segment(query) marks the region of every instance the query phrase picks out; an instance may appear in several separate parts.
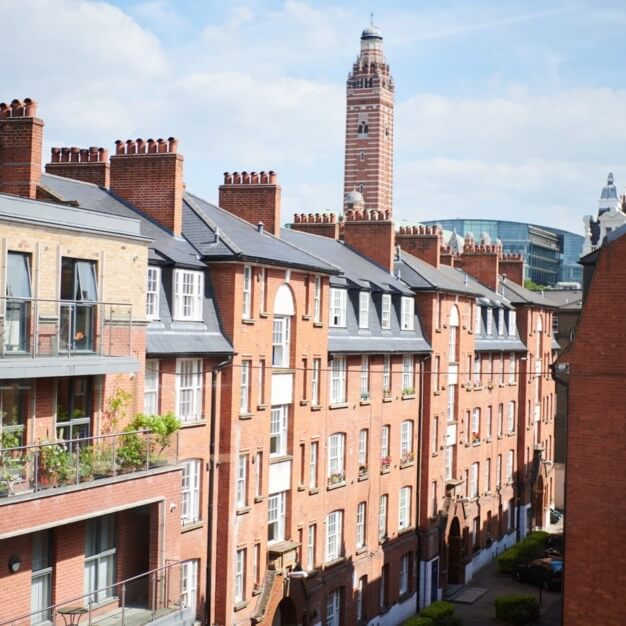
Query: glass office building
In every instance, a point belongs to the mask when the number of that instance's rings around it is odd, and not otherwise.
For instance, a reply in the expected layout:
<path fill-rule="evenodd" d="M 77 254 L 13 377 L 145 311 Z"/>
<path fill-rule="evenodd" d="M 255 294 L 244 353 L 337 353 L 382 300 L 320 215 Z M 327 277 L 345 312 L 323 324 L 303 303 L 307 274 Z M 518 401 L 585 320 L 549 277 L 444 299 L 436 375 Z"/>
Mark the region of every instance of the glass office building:
<path fill-rule="evenodd" d="M 488 234 L 492 241 L 501 240 L 505 253 L 521 253 L 525 260 L 525 269 L 526 277 L 539 284 L 555 286 L 557 282 L 582 282 L 582 267 L 577 263 L 582 253 L 584 237 L 564 230 L 531 224 L 499 220 L 473 219 L 459 219 L 430 220 L 422 222 L 426 225 L 439 225 L 445 230 L 452 231 L 464 238 L 467 233 L 472 233 L 478 242 L 484 233 Z"/>

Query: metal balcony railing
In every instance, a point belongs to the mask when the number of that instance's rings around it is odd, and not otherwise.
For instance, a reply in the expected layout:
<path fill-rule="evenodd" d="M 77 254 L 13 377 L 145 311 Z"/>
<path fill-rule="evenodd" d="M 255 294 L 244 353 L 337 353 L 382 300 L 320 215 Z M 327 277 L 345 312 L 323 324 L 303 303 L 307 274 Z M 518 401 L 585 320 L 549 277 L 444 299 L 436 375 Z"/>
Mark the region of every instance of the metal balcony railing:
<path fill-rule="evenodd" d="M 171 623 L 193 623 L 192 607 L 196 598 L 191 598 L 183 587 L 183 561 L 166 561 L 166 565 L 120 581 L 109 585 L 95 587 L 84 594 L 29 613 L 0 622 L 0 626 L 31 626 L 39 624 L 57 626 L 144 626 L 158 619 L 160 623 L 164 623 L 166 616 L 179 617 Z M 49 595 L 49 585 L 45 590 Z"/>
<path fill-rule="evenodd" d="M 71 357 L 79 355 L 116 356 L 129 356 L 131 352 L 131 339 L 133 323 L 131 304 L 104 302 L 91 302 L 47 299 L 27 299 L 2 296 L 0 300 L 0 358 L 33 357 Z"/>
<path fill-rule="evenodd" d="M 157 468 L 178 463 L 178 431 L 167 440 L 148 429 L 100 436 L 73 439 L 0 449 L 0 506 L 15 496 L 30 494 L 64 486 L 85 484 L 106 478 L 112 478 L 134 472 L 148 472 Z"/>

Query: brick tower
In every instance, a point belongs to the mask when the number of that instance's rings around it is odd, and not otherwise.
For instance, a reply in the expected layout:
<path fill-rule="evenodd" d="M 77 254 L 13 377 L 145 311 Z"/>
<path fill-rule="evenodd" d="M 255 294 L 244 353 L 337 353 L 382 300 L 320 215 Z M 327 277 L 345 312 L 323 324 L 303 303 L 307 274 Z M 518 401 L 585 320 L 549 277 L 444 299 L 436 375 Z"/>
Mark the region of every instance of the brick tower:
<path fill-rule="evenodd" d="M 392 206 L 393 156 L 393 103 L 394 86 L 389 67 L 383 54 L 383 40 L 380 30 L 372 24 L 362 32 L 360 53 L 347 80 L 346 148 L 345 155 L 344 196 L 355 189 L 364 196 L 364 208 L 391 211 Z"/>

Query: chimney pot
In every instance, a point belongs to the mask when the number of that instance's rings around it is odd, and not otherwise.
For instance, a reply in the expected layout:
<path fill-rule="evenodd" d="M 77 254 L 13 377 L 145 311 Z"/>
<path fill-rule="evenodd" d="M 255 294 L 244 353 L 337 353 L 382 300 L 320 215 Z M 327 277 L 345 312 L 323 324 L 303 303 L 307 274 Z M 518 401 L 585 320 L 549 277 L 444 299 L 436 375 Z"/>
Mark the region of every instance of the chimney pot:
<path fill-rule="evenodd" d="M 168 138 L 169 146 L 169 152 L 173 153 L 177 153 L 178 142 L 176 138 L 174 137 L 170 137 Z"/>

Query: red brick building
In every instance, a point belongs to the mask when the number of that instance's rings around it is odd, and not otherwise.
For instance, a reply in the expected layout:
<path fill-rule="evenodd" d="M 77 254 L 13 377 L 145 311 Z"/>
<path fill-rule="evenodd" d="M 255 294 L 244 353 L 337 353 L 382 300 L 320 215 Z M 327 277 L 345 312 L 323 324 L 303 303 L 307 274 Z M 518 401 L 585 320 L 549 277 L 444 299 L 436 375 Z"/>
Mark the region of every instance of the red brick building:
<path fill-rule="evenodd" d="M 626 281 L 623 260 L 626 254 L 625 228 L 621 228 L 609 234 L 600 248 L 580 260 L 584 267 L 583 304 L 572 344 L 560 355 L 556 368 L 556 377 L 567 386 L 568 393 L 565 539 L 567 547 L 564 575 L 564 626 L 574 626 L 588 622 L 616 625 L 623 623 L 624 603 L 621 595 L 625 576 L 621 561 L 626 547 L 620 524 L 624 510 L 624 484 L 619 480 L 614 481 L 607 498 L 607 481 L 622 474 L 624 462 L 624 420 L 620 389 L 626 370 L 623 347 L 626 341 L 625 327 L 618 294 L 622 294 Z"/>

